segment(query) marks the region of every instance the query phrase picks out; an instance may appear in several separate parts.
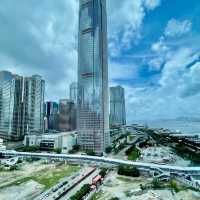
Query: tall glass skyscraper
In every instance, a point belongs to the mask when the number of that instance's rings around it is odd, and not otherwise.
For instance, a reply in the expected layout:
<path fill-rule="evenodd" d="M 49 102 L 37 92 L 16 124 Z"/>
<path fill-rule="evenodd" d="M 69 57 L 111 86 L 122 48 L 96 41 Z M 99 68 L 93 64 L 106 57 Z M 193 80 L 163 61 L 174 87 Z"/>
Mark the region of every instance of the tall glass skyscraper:
<path fill-rule="evenodd" d="M 40 75 L 34 75 L 30 77 L 25 77 L 24 84 L 24 123 L 26 127 L 23 129 L 25 130 L 24 134 L 31 134 L 32 132 L 42 134 L 44 131 L 44 100 L 45 86 L 45 82 Z"/>
<path fill-rule="evenodd" d="M 110 121 L 111 125 L 125 125 L 126 123 L 126 119 L 125 102 L 125 95 L 124 88 L 121 87 L 121 86 L 118 86 L 114 87 L 110 87 Z"/>
<path fill-rule="evenodd" d="M 78 141 L 82 148 L 82 149 L 91 150 L 95 151 L 98 154 L 102 153 L 109 144 L 109 135 L 108 131 L 109 127 L 108 98 L 108 75 L 107 52 L 107 27 L 106 4 L 106 0 L 79 0 L 79 36 L 78 59 L 78 110 L 77 114 L 78 130 Z"/>
<path fill-rule="evenodd" d="M 66 99 L 61 99 L 59 102 L 59 130 L 62 131 L 71 131 L 75 130 L 76 126 L 76 110 L 75 103 L 73 101 Z"/>
<path fill-rule="evenodd" d="M 16 75 L 6 71 L 1 71 L 0 74 L 0 136 L 3 138 L 10 140 L 17 140 L 22 139 L 23 135 L 22 116 L 22 99 L 23 91 L 22 93 L 23 83 L 23 77 Z"/>
<path fill-rule="evenodd" d="M 77 82 L 74 82 L 70 84 L 70 89 L 69 87 L 70 92 L 69 90 L 69 96 L 70 100 L 74 102 L 76 106 L 77 102 L 77 93 L 78 89 Z"/>
<path fill-rule="evenodd" d="M 29 77 L 24 77 L 17 75 L 11 73 L 6 71 L 0 71 L 0 137 L 10 140 L 21 140 L 25 134 L 28 134 L 32 132 L 37 132 L 41 134 L 43 133 L 44 125 L 44 97 L 45 83 L 41 76 L 36 75 Z"/>
<path fill-rule="evenodd" d="M 58 128 L 58 103 L 54 102 L 51 102 L 49 101 L 45 103 L 45 115 L 47 119 L 47 129 L 52 130 L 57 130 Z"/>

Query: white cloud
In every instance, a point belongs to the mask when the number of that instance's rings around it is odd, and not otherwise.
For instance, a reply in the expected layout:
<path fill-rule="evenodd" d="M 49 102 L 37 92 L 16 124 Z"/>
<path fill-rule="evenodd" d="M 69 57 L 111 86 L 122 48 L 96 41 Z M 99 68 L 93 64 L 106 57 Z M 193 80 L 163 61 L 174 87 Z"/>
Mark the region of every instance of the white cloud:
<path fill-rule="evenodd" d="M 200 108 L 199 104 L 200 94 L 200 65 L 199 58 L 200 54 L 194 50 L 189 48 L 184 48 L 182 47 L 178 50 L 173 52 L 166 62 L 166 63 L 158 81 L 158 86 L 154 87 L 146 87 L 134 88 L 134 86 L 126 87 L 126 99 L 128 108 L 127 112 L 128 116 L 128 121 L 135 119 L 154 119 L 173 118 L 185 116 L 190 117 L 198 117 L 200 114 Z"/>
<path fill-rule="evenodd" d="M 1 28 L 0 31 L 0 70 L 9 70 L 19 74 L 28 76 L 36 73 L 42 75 L 46 82 L 46 98 L 51 99 L 66 98 L 67 96 L 68 84 L 76 79 L 77 59 L 77 38 L 78 6 L 78 1 L 76 0 L 71 1 L 65 0 L 54 1 L 46 0 L 41 1 L 39 0 L 21 0 L 20 4 L 12 0 L 1 0 L 0 13 L 1 18 L 0 23 Z"/>
<path fill-rule="evenodd" d="M 158 42 L 152 44 L 151 49 L 153 51 L 156 53 L 164 53 L 168 51 L 169 49 L 165 42 L 165 38 L 162 36 L 159 40 Z"/>
<path fill-rule="evenodd" d="M 159 6 L 161 2 L 161 0 L 144 0 L 144 4 L 147 9 L 152 10 Z"/>
<path fill-rule="evenodd" d="M 149 67 L 150 71 L 159 71 L 160 70 L 162 65 L 164 62 L 163 58 L 161 57 L 156 57 L 158 58 L 151 59 L 148 64 L 150 68 Z"/>
<path fill-rule="evenodd" d="M 117 84 L 118 81 L 129 81 L 137 77 L 137 70 L 136 66 L 133 65 L 135 64 L 121 64 L 117 62 L 110 62 L 109 65 L 109 78 L 110 84 Z"/>
<path fill-rule="evenodd" d="M 124 1 L 118 0 L 109 0 L 108 2 L 107 0 L 108 6 L 108 35 L 109 41 L 110 55 L 114 57 L 119 56 L 122 50 L 130 48 L 131 43 L 137 43 L 140 38 L 142 37 L 141 34 L 141 29 L 145 15 L 146 15 L 146 9 L 151 10 L 155 9 L 156 7 L 160 5 L 160 1 L 158 0 L 128 0 Z"/>
<path fill-rule="evenodd" d="M 181 21 L 179 21 L 175 19 L 171 19 L 168 23 L 165 29 L 165 36 L 171 37 L 180 36 L 181 36 L 191 31 L 192 27 L 192 25 L 191 21 L 187 20 Z"/>

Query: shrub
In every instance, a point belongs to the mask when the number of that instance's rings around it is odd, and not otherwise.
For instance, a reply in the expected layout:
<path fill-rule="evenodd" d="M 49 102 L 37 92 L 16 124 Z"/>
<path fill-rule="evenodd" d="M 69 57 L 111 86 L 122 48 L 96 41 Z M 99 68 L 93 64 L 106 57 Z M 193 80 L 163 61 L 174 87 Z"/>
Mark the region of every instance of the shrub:
<path fill-rule="evenodd" d="M 161 186 L 160 180 L 158 178 L 154 178 L 152 182 L 152 187 L 155 189 L 162 187 Z"/>
<path fill-rule="evenodd" d="M 104 178 L 107 172 L 107 168 L 102 168 L 99 174 Z"/>
<path fill-rule="evenodd" d="M 87 149 L 86 154 L 90 156 L 95 156 L 95 152 L 92 150 L 88 150 Z"/>
<path fill-rule="evenodd" d="M 118 170 L 118 174 L 121 175 L 130 176 L 135 177 L 139 177 L 140 175 L 139 171 L 136 167 L 130 166 L 119 166 Z"/>
<path fill-rule="evenodd" d="M 54 149 L 54 152 L 58 154 L 59 154 L 63 151 L 62 150 L 61 148 L 58 148 Z"/>
<path fill-rule="evenodd" d="M 111 153 L 112 149 L 112 147 L 110 146 L 106 148 L 105 152 L 107 153 Z"/>
<path fill-rule="evenodd" d="M 84 196 L 90 192 L 90 185 L 88 184 L 84 184 L 86 185 L 83 185 L 81 189 L 77 192 L 75 192 L 77 193 L 70 198 L 72 200 L 81 200 Z"/>

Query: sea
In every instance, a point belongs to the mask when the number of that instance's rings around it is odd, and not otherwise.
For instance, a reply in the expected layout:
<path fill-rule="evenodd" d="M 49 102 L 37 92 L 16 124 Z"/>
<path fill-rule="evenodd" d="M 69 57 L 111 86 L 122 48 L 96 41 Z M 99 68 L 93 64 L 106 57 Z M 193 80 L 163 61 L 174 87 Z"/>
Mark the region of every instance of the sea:
<path fill-rule="evenodd" d="M 200 137 L 200 121 L 196 120 L 193 120 L 195 121 L 184 119 L 186 120 L 157 120 L 139 121 L 132 122 L 135 123 L 145 125 L 146 125 L 150 128 L 163 128 L 171 130 L 173 132 L 181 133 L 186 134 L 199 135 Z"/>

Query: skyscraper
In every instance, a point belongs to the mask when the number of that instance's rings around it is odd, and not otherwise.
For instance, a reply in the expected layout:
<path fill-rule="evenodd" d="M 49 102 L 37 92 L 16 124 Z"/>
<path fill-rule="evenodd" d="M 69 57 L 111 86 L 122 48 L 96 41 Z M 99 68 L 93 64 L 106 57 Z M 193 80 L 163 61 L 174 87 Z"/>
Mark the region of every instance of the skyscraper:
<path fill-rule="evenodd" d="M 45 82 L 40 75 L 34 75 L 30 77 L 25 77 L 24 84 L 24 122 L 25 126 L 24 130 L 25 130 L 24 134 L 29 134 L 32 132 L 43 133 L 44 131 L 44 98 L 45 86 Z"/>
<path fill-rule="evenodd" d="M 6 71 L 1 71 L 0 74 L 0 136 L 3 138 L 10 140 L 17 140 L 22 139 L 23 135 L 22 116 L 22 99 L 23 91 L 23 77 L 16 75 Z"/>
<path fill-rule="evenodd" d="M 67 99 L 63 99 L 59 101 L 59 130 L 62 131 L 71 131 L 75 130 L 76 126 L 76 110 L 74 102 Z"/>
<path fill-rule="evenodd" d="M 41 76 L 36 75 L 31 77 L 24 77 L 17 75 L 11 73 L 6 71 L 1 71 L 0 74 L 0 136 L 6 139 L 11 140 L 18 140 L 23 139 L 23 136 L 32 132 L 33 131 L 40 133 L 43 133 L 44 123 L 44 87 L 45 82 L 42 80 Z"/>
<path fill-rule="evenodd" d="M 52 130 L 57 130 L 58 128 L 58 103 L 54 102 L 46 102 L 45 107 L 45 115 L 47 119 L 47 129 Z"/>
<path fill-rule="evenodd" d="M 125 102 L 125 95 L 124 88 L 121 87 L 121 86 L 118 86 L 114 87 L 110 87 L 110 121 L 111 125 L 125 125 L 126 123 L 126 119 Z"/>
<path fill-rule="evenodd" d="M 77 82 L 74 82 L 70 84 L 70 89 L 69 87 L 70 91 L 70 95 L 69 93 L 70 100 L 74 102 L 76 105 L 77 103 L 77 95 L 78 87 Z"/>
<path fill-rule="evenodd" d="M 82 149 L 91 150 L 95 151 L 98 154 L 102 153 L 109 144 L 109 135 L 108 131 L 109 127 L 108 98 L 108 75 L 107 52 L 107 27 L 106 4 L 106 0 L 80 0 L 79 17 L 79 36 L 78 59 L 78 115 L 77 119 L 78 125 L 78 141 L 82 148 Z"/>

